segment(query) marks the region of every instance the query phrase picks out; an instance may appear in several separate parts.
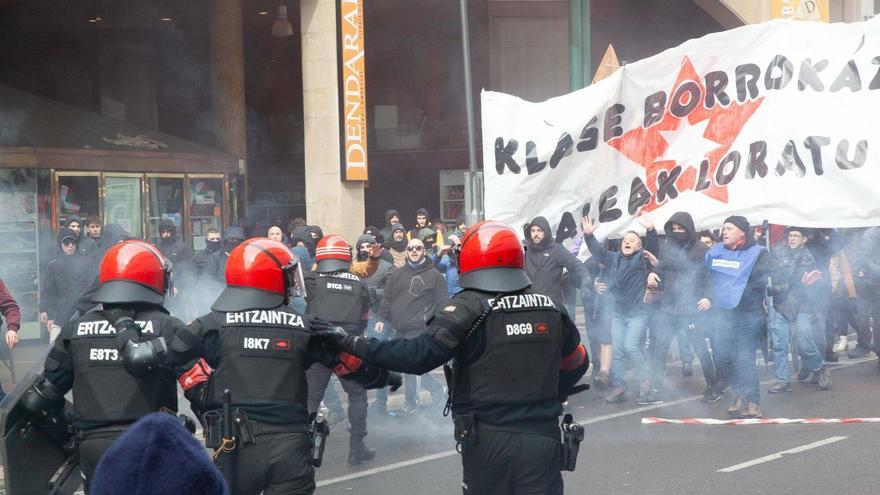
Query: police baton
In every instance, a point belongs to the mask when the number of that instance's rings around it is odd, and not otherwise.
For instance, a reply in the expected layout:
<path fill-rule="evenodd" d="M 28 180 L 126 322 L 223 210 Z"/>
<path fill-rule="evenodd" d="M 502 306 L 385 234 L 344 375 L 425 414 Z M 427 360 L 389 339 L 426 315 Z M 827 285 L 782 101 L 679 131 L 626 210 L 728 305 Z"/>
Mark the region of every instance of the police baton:
<path fill-rule="evenodd" d="M 223 418 L 222 422 L 223 428 L 223 437 L 221 449 L 223 449 L 225 455 L 222 456 L 222 470 L 226 477 L 231 494 L 238 493 L 236 465 L 237 464 L 236 439 L 234 435 L 234 420 L 232 412 L 231 399 L 231 390 L 225 389 L 223 393 L 223 408 L 222 406 Z"/>

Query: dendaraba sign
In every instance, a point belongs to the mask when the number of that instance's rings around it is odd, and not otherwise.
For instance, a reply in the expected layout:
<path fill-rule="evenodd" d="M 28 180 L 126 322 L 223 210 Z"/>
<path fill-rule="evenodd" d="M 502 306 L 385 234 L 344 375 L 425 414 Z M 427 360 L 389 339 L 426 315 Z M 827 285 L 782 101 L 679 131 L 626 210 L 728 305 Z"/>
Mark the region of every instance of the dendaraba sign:
<path fill-rule="evenodd" d="M 367 132 L 366 89 L 364 49 L 363 0 L 338 0 L 339 24 L 339 50 L 341 63 L 339 88 L 340 98 L 340 129 L 343 175 L 344 180 L 368 181 L 367 156 Z"/>
<path fill-rule="evenodd" d="M 741 214 L 755 223 L 764 220 L 786 225 L 855 227 L 880 224 L 880 137 L 880 23 L 880 17 L 863 23 L 829 24 L 779 20 L 706 36 L 624 67 L 591 87 L 540 103 L 531 103 L 509 95 L 485 91 L 482 96 L 483 142 L 486 183 L 486 217 L 520 227 L 539 214 L 550 221 L 559 242 L 577 236 L 578 219 L 584 212 L 600 224 L 597 236 L 618 235 L 634 226 L 633 217 L 641 208 L 651 211 L 659 227 L 677 210 L 692 213 L 698 228 L 717 228 L 728 215 Z"/>

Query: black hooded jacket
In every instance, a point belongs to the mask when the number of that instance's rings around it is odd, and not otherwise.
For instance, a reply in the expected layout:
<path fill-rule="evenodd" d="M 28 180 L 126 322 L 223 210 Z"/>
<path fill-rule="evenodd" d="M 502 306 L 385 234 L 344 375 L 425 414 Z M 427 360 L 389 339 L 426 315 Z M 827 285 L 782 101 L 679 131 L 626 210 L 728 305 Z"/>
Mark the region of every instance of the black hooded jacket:
<path fill-rule="evenodd" d="M 580 287 L 584 274 L 584 267 L 582 263 L 562 246 L 554 241 L 552 232 L 546 218 L 538 216 L 528 226 L 528 230 L 533 226 L 538 226 L 544 231 L 545 235 L 541 243 L 536 245 L 530 239 L 526 239 L 525 272 L 532 282 L 532 287 L 535 292 L 546 295 L 551 298 L 557 306 L 563 307 L 565 302 L 563 270 L 567 270 L 566 276 L 571 280 L 575 286 Z"/>
<path fill-rule="evenodd" d="M 76 234 L 71 230 L 65 227 L 60 230 L 58 238 L 58 252 L 56 257 L 47 264 L 44 274 L 40 298 L 40 311 L 47 313 L 48 319 L 53 320 L 56 325 L 62 326 L 74 316 L 77 301 L 80 296 L 85 293 L 97 278 L 96 266 L 92 261 L 76 254 L 68 255 L 61 251 L 61 241 L 67 237 L 77 238 Z"/>
<path fill-rule="evenodd" d="M 713 291 L 711 273 L 706 266 L 705 258 L 708 247 L 697 240 L 695 227 L 691 215 L 685 212 L 676 212 L 664 226 L 666 237 L 660 246 L 657 256 L 659 263 L 655 270 L 661 280 L 662 295 L 660 309 L 667 313 L 680 315 L 697 313 L 697 302 L 704 298 L 711 299 Z M 676 242 L 672 229 L 672 223 L 685 227 L 688 239 L 683 243 Z"/>
<path fill-rule="evenodd" d="M 182 270 L 189 257 L 184 242 L 178 238 L 176 226 L 171 219 L 163 219 L 159 224 L 159 230 L 169 230 L 172 236 L 167 240 L 160 238 L 157 246 L 165 257 L 171 261 L 173 267 L 178 270 Z"/>
<path fill-rule="evenodd" d="M 394 216 L 398 216 L 398 224 L 400 221 L 400 217 L 399 212 L 395 209 L 390 209 L 385 212 L 385 223 L 384 227 L 380 230 L 378 234 L 381 239 L 378 240 L 384 244 L 390 241 L 393 229 L 393 225 L 390 219 Z"/>
<path fill-rule="evenodd" d="M 427 209 L 423 208 L 417 209 L 415 217 L 413 219 L 413 227 L 408 231 L 407 236 L 408 239 L 421 239 L 420 232 L 423 229 L 427 228 L 431 228 L 430 217 Z M 418 226 L 416 223 L 416 217 L 419 215 L 424 215 L 426 219 L 426 224 L 423 226 Z"/>

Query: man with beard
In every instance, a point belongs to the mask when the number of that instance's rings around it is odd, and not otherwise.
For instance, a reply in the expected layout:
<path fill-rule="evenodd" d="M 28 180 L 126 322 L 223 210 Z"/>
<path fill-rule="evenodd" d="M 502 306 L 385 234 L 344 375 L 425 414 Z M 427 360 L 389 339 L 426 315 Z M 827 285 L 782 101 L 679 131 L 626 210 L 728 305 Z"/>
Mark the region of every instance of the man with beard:
<path fill-rule="evenodd" d="M 685 212 L 675 212 L 664 227 L 666 237 L 656 256 L 658 262 L 654 271 L 648 275 L 648 288 L 663 290 L 659 308 L 652 326 L 652 361 L 655 387 L 662 387 L 669 347 L 674 337 L 686 333 L 700 361 L 706 384 L 702 402 L 715 402 L 721 398 L 714 364 L 706 340 L 707 321 L 703 316 L 711 307 L 712 282 L 710 274 L 704 263 L 706 253 L 709 248 L 704 244 L 697 241 L 693 220 L 690 214 Z M 686 346 L 687 342 L 679 342 L 679 347 Z"/>
<path fill-rule="evenodd" d="M 406 231 L 404 226 L 400 224 L 396 224 L 392 226 L 390 236 L 386 240 L 386 246 L 393 259 L 393 264 L 397 269 L 405 265 L 407 256 L 406 247 L 407 246 Z"/>
<path fill-rule="evenodd" d="M 400 215 L 396 209 L 388 209 L 385 214 L 385 224 L 379 232 L 378 237 L 382 238 L 382 242 L 387 242 L 391 239 L 393 227 L 400 224 Z"/>
<path fill-rule="evenodd" d="M 167 218 L 160 221 L 158 228 L 159 234 L 159 241 L 157 246 L 165 257 L 171 261 L 174 267 L 181 269 L 188 260 L 185 243 L 177 237 L 176 232 L 177 228 L 173 220 Z"/>
<path fill-rule="evenodd" d="M 526 251 L 525 264 L 525 272 L 532 282 L 532 287 L 536 292 L 549 296 L 558 307 L 564 306 L 565 300 L 563 292 L 563 271 L 567 271 L 567 277 L 575 281 L 578 288 L 583 278 L 583 264 L 562 246 L 553 240 L 549 223 L 544 217 L 538 216 L 528 225 L 529 243 Z"/>
<path fill-rule="evenodd" d="M 394 272 L 387 282 L 378 313 L 379 320 L 375 326 L 375 331 L 380 334 L 386 329 L 386 322 L 398 332 L 398 336 L 406 338 L 415 338 L 426 331 L 426 315 L 434 314 L 441 302 L 447 299 L 447 287 L 443 275 L 426 259 L 424 245 L 419 239 L 413 239 L 407 244 L 406 251 L 407 258 L 405 264 Z M 418 393 L 417 377 L 413 375 L 405 375 L 405 393 L 406 405 L 397 415 L 410 415 L 416 412 Z M 435 404 L 443 394 L 443 387 L 427 373 L 422 378 L 422 384 L 431 394 Z"/>

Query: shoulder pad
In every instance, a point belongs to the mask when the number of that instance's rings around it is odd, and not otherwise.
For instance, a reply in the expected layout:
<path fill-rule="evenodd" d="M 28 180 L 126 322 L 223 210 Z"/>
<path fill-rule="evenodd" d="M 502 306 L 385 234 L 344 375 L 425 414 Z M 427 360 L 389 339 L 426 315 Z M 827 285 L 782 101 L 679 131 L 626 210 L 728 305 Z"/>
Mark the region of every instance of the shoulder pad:
<path fill-rule="evenodd" d="M 456 295 L 453 299 L 446 301 L 427 322 L 429 327 L 427 333 L 451 349 L 455 349 L 459 345 L 463 343 L 474 321 L 482 312 L 480 301 Z"/>

